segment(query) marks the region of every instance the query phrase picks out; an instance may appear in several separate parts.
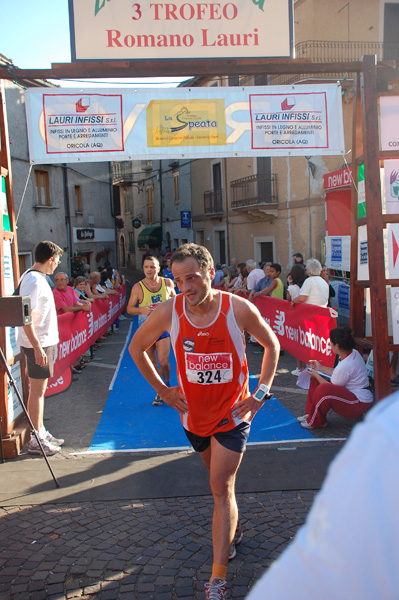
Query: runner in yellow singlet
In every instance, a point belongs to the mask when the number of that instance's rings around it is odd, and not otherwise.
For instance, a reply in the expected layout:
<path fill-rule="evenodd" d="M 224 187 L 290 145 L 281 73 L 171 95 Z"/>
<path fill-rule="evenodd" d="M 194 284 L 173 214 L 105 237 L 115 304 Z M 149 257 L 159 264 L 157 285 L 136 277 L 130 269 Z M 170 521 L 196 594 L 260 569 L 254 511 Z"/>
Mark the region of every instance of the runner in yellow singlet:
<path fill-rule="evenodd" d="M 157 306 L 171 297 L 176 295 L 174 288 L 173 281 L 159 276 L 160 266 L 157 258 L 149 256 L 143 262 L 144 279 L 133 286 L 127 308 L 127 312 L 132 315 L 138 315 L 139 325 L 143 323 Z M 159 373 L 166 385 L 170 387 L 170 378 L 171 370 L 169 361 L 170 349 L 170 336 L 168 332 L 164 332 L 147 351 L 148 354 L 155 368 Z M 157 406 L 162 404 L 162 399 L 157 393 L 152 405 Z"/>

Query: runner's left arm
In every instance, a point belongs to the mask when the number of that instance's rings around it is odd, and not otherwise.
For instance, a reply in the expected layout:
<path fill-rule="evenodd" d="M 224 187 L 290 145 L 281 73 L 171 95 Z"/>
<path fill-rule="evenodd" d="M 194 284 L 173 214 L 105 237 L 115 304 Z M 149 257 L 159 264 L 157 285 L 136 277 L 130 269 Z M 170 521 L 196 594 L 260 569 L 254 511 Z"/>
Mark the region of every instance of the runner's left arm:
<path fill-rule="evenodd" d="M 276 335 L 262 317 L 258 309 L 251 302 L 239 297 L 233 296 L 233 306 L 238 326 L 244 331 L 246 331 L 250 334 L 264 347 L 264 351 L 259 384 L 264 384 L 271 388 L 279 358 L 280 345 Z M 265 401 L 259 402 L 251 395 L 240 402 L 237 408 L 233 410 L 234 416 L 243 418 L 249 412 L 251 413 L 250 420 L 252 420 L 256 413 Z"/>

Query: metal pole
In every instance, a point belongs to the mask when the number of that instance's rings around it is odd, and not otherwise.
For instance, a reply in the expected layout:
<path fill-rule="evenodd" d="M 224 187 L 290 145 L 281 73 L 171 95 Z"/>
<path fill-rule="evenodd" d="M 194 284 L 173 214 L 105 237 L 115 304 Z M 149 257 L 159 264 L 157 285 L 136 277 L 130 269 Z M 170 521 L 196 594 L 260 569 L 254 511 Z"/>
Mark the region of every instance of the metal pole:
<path fill-rule="evenodd" d="M 12 385 L 27 419 L 32 431 L 35 436 L 44 458 L 46 462 L 52 476 L 55 484 L 58 489 L 60 486 L 56 477 L 53 471 L 43 448 L 39 435 L 32 422 L 28 412 L 22 399 L 14 379 L 10 371 L 3 352 L 0 346 L 0 357 L 10 381 L 11 385 Z"/>

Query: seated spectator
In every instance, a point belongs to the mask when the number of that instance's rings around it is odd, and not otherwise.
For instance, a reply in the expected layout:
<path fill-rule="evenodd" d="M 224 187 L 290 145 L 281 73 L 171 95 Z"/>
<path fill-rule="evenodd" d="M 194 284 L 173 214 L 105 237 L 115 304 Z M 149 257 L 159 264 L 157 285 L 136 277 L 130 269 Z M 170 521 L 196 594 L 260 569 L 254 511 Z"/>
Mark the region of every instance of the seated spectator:
<path fill-rule="evenodd" d="M 320 275 L 326 282 L 329 286 L 329 292 L 328 305 L 330 308 L 331 304 L 331 303 L 330 299 L 334 297 L 335 297 L 336 294 L 334 289 L 330 283 L 329 280 L 328 270 L 327 266 L 323 264 L 322 266 L 322 270 Z"/>
<path fill-rule="evenodd" d="M 270 275 L 270 268 L 272 264 L 271 262 L 265 262 L 262 268 L 264 273 L 264 277 L 256 284 L 255 288 L 251 292 L 248 300 L 252 300 L 255 292 L 259 292 L 269 286 L 270 286 L 273 280 L 271 276 Z"/>
<path fill-rule="evenodd" d="M 273 263 L 270 267 L 270 276 L 272 280 L 269 286 L 265 288 L 258 292 L 253 292 L 253 297 L 258 297 L 264 295 L 282 299 L 284 298 L 284 286 L 280 278 L 281 270 L 281 266 L 277 263 Z"/>
<path fill-rule="evenodd" d="M 85 276 L 79 276 L 74 279 L 74 290 L 78 296 L 78 299 L 85 300 L 90 302 L 94 302 L 94 298 L 93 298 L 88 295 L 90 293 L 90 287 Z"/>
<path fill-rule="evenodd" d="M 109 295 L 119 295 L 119 293 L 114 287 L 112 283 L 109 278 L 108 270 L 103 270 L 100 275 L 100 284 Z"/>
<path fill-rule="evenodd" d="M 255 260 L 250 259 L 246 261 L 246 266 L 248 271 L 247 284 L 247 288 L 249 291 L 254 290 L 257 283 L 264 277 L 264 273 L 262 269 L 258 268 Z"/>
<path fill-rule="evenodd" d="M 82 311 L 91 312 L 91 306 L 89 301 L 85 299 L 79 299 L 76 293 L 72 287 L 68 285 L 69 279 L 66 273 L 60 272 L 55 275 L 55 284 L 56 286 L 53 291 L 54 299 L 58 315 L 68 312 L 77 312 Z"/>
<path fill-rule="evenodd" d="M 82 311 L 87 312 L 91 312 L 91 304 L 89 300 L 81 298 L 78 295 L 72 287 L 68 285 L 69 279 L 66 273 L 60 272 L 55 275 L 55 287 L 53 292 L 57 313 L 59 315 L 69 312 L 78 312 Z M 72 364 L 71 369 L 74 374 L 80 374 L 84 366 L 84 362 L 83 357 L 81 357 Z"/>
<path fill-rule="evenodd" d="M 309 360 L 311 381 L 308 393 L 305 415 L 298 418 L 302 427 L 309 429 L 327 427 L 326 415 L 331 408 L 338 414 L 348 418 L 356 418 L 363 414 L 373 405 L 373 394 L 369 386 L 369 379 L 363 358 L 355 348 L 355 342 L 352 331 L 347 325 L 330 330 L 331 350 L 339 356 L 339 362 L 335 369 L 323 366 L 318 360 Z M 332 376 L 329 383 L 317 371 Z"/>
<path fill-rule="evenodd" d="M 320 276 L 322 268 L 320 263 L 317 259 L 311 258 L 306 262 L 306 272 L 308 277 L 304 282 L 301 288 L 299 297 L 298 295 L 291 301 L 293 306 L 297 303 L 308 303 L 326 307 L 328 302 L 329 294 L 329 287 L 325 280 Z"/>
<path fill-rule="evenodd" d="M 91 298 L 95 299 L 108 299 L 108 293 L 105 292 L 104 288 L 100 285 L 101 277 L 99 271 L 95 271 L 89 274 L 88 283 L 90 291 L 90 294 L 86 291 Z"/>

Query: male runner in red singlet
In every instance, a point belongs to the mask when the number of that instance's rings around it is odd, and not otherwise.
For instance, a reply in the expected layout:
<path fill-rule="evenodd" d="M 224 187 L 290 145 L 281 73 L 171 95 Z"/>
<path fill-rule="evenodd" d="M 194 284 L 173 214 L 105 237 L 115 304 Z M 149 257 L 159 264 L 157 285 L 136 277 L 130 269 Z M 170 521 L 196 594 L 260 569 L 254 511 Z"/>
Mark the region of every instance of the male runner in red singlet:
<path fill-rule="evenodd" d="M 225 599 L 228 559 L 235 557 L 235 545 L 242 537 L 235 494 L 235 478 L 244 452 L 252 418 L 270 396 L 269 391 L 276 370 L 279 354 L 279 342 L 254 305 L 235 295 L 215 290 L 210 286 L 215 274 L 212 256 L 206 248 L 193 244 L 184 244 L 173 253 L 171 260 L 173 274 L 181 294 L 161 305 L 139 329 L 132 340 L 129 350 L 139 369 L 163 400 L 179 412 L 186 435 L 208 469 L 211 490 L 214 500 L 214 509 L 212 525 L 213 551 L 212 575 L 205 587 L 206 599 Z M 179 386 L 170 388 L 163 383 L 146 352 L 165 329 L 170 332 L 177 363 Z M 247 330 L 265 348 L 258 390 L 251 396 L 248 387 L 248 375 L 244 334 Z"/>
<path fill-rule="evenodd" d="M 160 266 L 157 258 L 150 256 L 144 259 L 143 263 L 144 279 L 133 286 L 127 308 L 127 313 L 138 316 L 140 326 L 146 320 L 153 310 L 166 300 L 175 295 L 174 285 L 172 279 L 164 278 L 159 276 Z M 158 361 L 160 375 L 167 386 L 170 386 L 170 376 L 171 370 L 169 361 L 170 349 L 170 334 L 164 330 L 161 335 L 156 339 L 147 352 L 156 369 L 158 370 Z M 163 404 L 161 398 L 158 393 L 153 402 L 155 406 Z"/>

